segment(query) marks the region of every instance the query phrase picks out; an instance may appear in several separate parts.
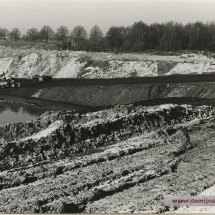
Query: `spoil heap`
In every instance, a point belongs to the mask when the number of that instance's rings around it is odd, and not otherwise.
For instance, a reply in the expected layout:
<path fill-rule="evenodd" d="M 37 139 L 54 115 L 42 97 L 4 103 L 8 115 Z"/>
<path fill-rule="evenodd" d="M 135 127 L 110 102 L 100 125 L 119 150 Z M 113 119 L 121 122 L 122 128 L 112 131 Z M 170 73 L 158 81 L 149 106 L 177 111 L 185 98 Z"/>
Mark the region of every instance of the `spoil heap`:
<path fill-rule="evenodd" d="M 215 145 L 211 140 L 215 136 L 212 131 L 215 125 L 213 108 L 208 106 L 195 107 L 188 105 L 164 105 L 151 107 L 124 105 L 101 111 L 84 114 L 79 114 L 72 111 L 48 111 L 35 121 L 1 126 L 0 131 L 1 136 L 0 155 L 0 211 L 9 213 L 16 212 L 104 212 L 141 212 L 146 211 L 161 212 L 169 209 L 159 205 L 160 194 L 175 194 L 183 190 L 195 194 L 212 185 L 215 181 L 213 167 L 211 167 L 213 160 L 207 163 L 212 169 L 205 177 L 208 183 L 206 184 L 197 171 L 191 172 L 186 163 L 191 157 L 197 159 L 198 163 L 202 162 L 201 156 L 211 156 Z M 199 150 L 206 151 L 203 155 L 198 154 Z M 182 171 L 186 172 L 189 176 L 183 175 Z M 205 172 L 206 168 L 198 170 Z M 181 183 L 182 177 L 186 182 Z M 188 165 L 197 165 L 192 162 Z M 193 178 L 197 180 L 193 184 Z M 200 142 L 204 139 L 204 144 Z"/>

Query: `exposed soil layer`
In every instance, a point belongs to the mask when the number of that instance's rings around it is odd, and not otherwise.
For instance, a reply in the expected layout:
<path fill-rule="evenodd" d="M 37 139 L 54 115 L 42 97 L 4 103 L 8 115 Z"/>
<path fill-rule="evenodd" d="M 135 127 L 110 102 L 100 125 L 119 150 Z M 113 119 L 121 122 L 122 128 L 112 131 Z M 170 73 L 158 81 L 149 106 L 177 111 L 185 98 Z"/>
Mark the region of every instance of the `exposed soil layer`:
<path fill-rule="evenodd" d="M 215 83 L 189 83 L 167 84 L 144 84 L 110 85 L 73 85 L 66 81 L 67 85 L 58 85 L 58 82 L 55 83 L 54 81 L 52 85 L 46 85 L 46 83 L 40 84 L 34 84 L 31 86 L 24 86 L 20 88 L 10 88 L 0 89 L 0 94 L 6 94 L 20 96 L 31 97 L 31 99 L 36 98 L 45 100 L 49 100 L 61 102 L 65 102 L 78 105 L 89 106 L 93 107 L 100 106 L 109 106 L 119 104 L 128 104 L 132 103 L 145 101 L 154 99 L 155 100 L 159 99 L 161 100 L 167 98 L 190 98 L 186 100 L 181 99 L 182 103 L 193 104 L 193 99 L 204 101 L 206 102 L 198 104 L 214 105 L 215 93 Z"/>
<path fill-rule="evenodd" d="M 213 83 L 198 84 L 194 83 L 180 83 L 178 84 L 162 84 L 154 85 L 151 87 L 151 91 L 150 94 L 151 98 L 158 98 L 177 97 L 191 97 L 206 98 L 210 99 L 215 98 L 215 84 Z"/>
<path fill-rule="evenodd" d="M 196 195 L 214 184 L 215 180 L 214 162 L 215 140 L 214 130 L 215 126 L 215 113 L 213 108 L 208 106 L 170 105 L 147 107 L 139 105 L 119 105 L 112 108 L 100 111 L 82 114 L 71 111 L 49 111 L 36 120 L 30 122 L 1 126 L 0 131 L 1 138 L 0 153 L 0 212 L 14 213 L 35 212 L 76 213 L 80 212 L 95 213 L 103 212 L 107 213 L 118 212 L 164 212 L 172 209 L 160 205 L 161 194 L 177 194 L 183 191 L 187 194 Z"/>
<path fill-rule="evenodd" d="M 30 77 L 37 74 L 40 75 L 51 75 L 56 78 L 82 78 L 86 79 L 93 78 L 112 78 L 135 77 L 157 76 L 162 75 L 188 74 L 193 73 L 191 74 L 213 73 L 215 69 L 214 58 L 210 54 L 207 56 L 200 54 L 186 54 L 167 56 L 162 56 L 150 54 L 133 54 L 95 53 L 67 51 L 49 51 L 30 49 L 28 50 L 7 48 L 0 46 L 0 73 L 5 72 L 7 75 L 19 78 Z"/>
<path fill-rule="evenodd" d="M 29 97 L 43 99 L 48 100 L 52 100 L 60 102 L 66 102 L 78 105 L 93 106 L 104 106 L 120 104 L 126 104 L 148 99 L 148 94 L 150 85 L 101 85 L 91 86 L 87 85 L 81 86 L 75 86 L 69 85 L 71 86 L 67 86 L 39 87 L 41 86 L 30 87 L 12 88 L 0 89 L 0 94 L 8 94 L 12 95 Z"/>

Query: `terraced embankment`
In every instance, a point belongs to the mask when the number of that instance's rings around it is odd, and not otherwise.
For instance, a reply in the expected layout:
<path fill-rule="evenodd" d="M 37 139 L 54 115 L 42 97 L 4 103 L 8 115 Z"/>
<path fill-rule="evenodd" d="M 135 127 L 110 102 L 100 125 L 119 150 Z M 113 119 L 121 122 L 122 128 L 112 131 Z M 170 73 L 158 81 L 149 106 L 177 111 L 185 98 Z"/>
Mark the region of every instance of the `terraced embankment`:
<path fill-rule="evenodd" d="M 58 87 L 58 83 L 56 80 L 56 86 L 48 86 L 40 84 L 35 84 L 32 86 L 24 86 L 20 88 L 12 88 L 0 89 L 0 95 L 6 94 L 20 96 L 24 96 L 30 98 L 37 98 L 47 100 L 51 100 L 61 102 L 67 102 L 72 104 L 89 106 L 93 107 L 98 106 L 107 106 L 119 104 L 127 104 L 154 99 L 175 98 L 188 98 L 186 101 L 182 99 L 182 101 L 188 104 L 192 104 L 192 98 L 199 99 L 205 99 L 205 104 L 210 104 L 214 106 L 215 102 L 206 101 L 206 99 L 215 99 L 215 83 L 186 83 L 164 84 L 144 84 L 112 85 L 70 85 L 68 84 L 64 86 L 60 85 Z"/>
<path fill-rule="evenodd" d="M 213 156 L 215 149 L 214 139 L 215 113 L 213 108 L 208 106 L 194 107 L 187 105 L 166 105 L 150 107 L 128 105 L 126 106 L 117 106 L 111 109 L 81 115 L 70 111 L 47 112 L 35 121 L 4 126 L 0 127 L 1 140 L 0 151 L 0 212 L 7 212 L 101 212 L 141 212 L 145 211 L 154 212 L 168 211 L 170 209 L 159 205 L 160 194 L 176 194 L 182 191 L 194 195 L 211 186 L 215 181 L 214 161 Z"/>
<path fill-rule="evenodd" d="M 126 104 L 148 99 L 149 85 L 130 85 L 132 86 L 116 85 L 108 86 L 102 85 L 96 86 L 92 86 L 86 85 L 88 86 L 60 86 L 45 88 L 40 88 L 40 86 L 34 87 L 21 87 L 20 89 L 16 88 L 0 89 L 0 94 L 7 94 L 19 96 L 23 96 L 42 99 L 49 100 L 64 102 L 67 102 L 78 105 L 95 106 L 104 106 L 120 104 Z"/>
<path fill-rule="evenodd" d="M 154 77 L 163 80 L 162 84 L 155 84 L 156 82 L 147 82 L 136 84 L 136 82 L 125 84 L 114 85 L 103 83 L 92 85 L 88 84 L 80 86 L 71 84 L 63 85 L 62 82 L 59 86 L 56 82 L 49 86 L 47 82 L 43 85 L 21 87 L 21 89 L 1 89 L 0 94 L 7 94 L 45 99 L 72 103 L 72 104 L 92 106 L 105 106 L 119 104 L 126 104 L 146 100 L 153 98 L 186 97 L 205 98 L 214 98 L 215 92 L 215 88 L 213 83 L 183 83 L 167 84 L 171 82 L 172 78 L 177 79 L 177 76 L 170 76 L 177 74 L 202 74 L 206 76 L 210 73 L 211 76 L 215 70 L 214 53 L 209 53 L 205 55 L 193 53 L 176 53 L 173 55 L 166 55 L 140 54 L 131 53 L 127 54 L 101 53 L 95 53 L 60 51 L 48 51 L 32 49 L 30 50 L 5 48 L 0 46 L 0 73 L 4 72 L 7 76 L 11 76 L 17 78 L 26 78 L 35 75 L 50 75 L 57 79 L 64 79 L 73 78 L 78 80 L 89 79 L 109 79 L 131 77 L 143 77 Z M 193 81 L 191 76 L 190 82 L 197 80 L 198 82 L 202 80 L 200 76 Z"/>

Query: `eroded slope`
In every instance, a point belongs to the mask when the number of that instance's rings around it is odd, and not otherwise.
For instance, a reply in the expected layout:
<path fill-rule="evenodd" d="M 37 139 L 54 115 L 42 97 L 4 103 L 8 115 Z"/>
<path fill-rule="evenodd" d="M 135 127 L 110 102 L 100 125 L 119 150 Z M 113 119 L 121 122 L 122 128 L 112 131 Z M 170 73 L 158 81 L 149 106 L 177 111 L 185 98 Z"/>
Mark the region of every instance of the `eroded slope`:
<path fill-rule="evenodd" d="M 32 49 L 30 50 L 12 49 L 0 47 L 0 73 L 5 72 L 7 75 L 19 78 L 26 78 L 37 74 L 42 75 L 50 75 L 56 78 L 109 78 L 132 77 L 157 76 L 162 75 L 187 74 L 192 73 L 201 74 L 214 72 L 215 68 L 214 59 L 200 54 L 187 54 L 171 56 L 162 56 L 146 54 L 122 54 L 118 55 L 113 53 L 92 53 L 68 51 L 48 51 Z"/>
<path fill-rule="evenodd" d="M 35 121 L 2 126 L 0 128 L 1 139 L 0 152 L 0 212 L 91 212 L 95 213 L 102 212 L 160 212 L 170 210 L 159 204 L 160 194 L 177 194 L 183 191 L 195 195 L 215 183 L 213 154 L 215 150 L 214 137 L 214 131 L 215 124 L 213 108 L 207 106 L 195 107 L 187 105 L 165 105 L 150 107 L 127 105 L 129 106 L 117 106 L 111 109 L 81 115 L 72 111 L 47 112 Z"/>

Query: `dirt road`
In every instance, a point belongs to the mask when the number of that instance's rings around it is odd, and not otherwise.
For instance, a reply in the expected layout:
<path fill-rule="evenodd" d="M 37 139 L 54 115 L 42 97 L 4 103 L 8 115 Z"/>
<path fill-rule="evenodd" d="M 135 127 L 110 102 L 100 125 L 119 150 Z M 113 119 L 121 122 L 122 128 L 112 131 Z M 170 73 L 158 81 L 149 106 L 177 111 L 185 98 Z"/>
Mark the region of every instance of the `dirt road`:
<path fill-rule="evenodd" d="M 196 74 L 194 75 L 174 75 L 168 76 L 148 77 L 126 78 L 122 78 L 100 79 L 69 79 L 71 78 L 63 79 L 54 79 L 50 82 L 39 82 L 29 79 L 17 79 L 18 82 L 21 82 L 22 87 L 26 86 L 31 88 L 32 87 L 40 86 L 41 88 L 44 87 L 52 87 L 63 86 L 84 85 L 115 85 L 136 84 L 147 84 L 168 83 L 186 83 L 207 82 L 215 82 L 215 74 Z"/>

